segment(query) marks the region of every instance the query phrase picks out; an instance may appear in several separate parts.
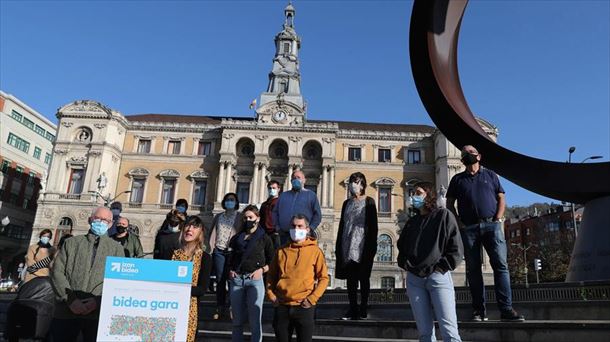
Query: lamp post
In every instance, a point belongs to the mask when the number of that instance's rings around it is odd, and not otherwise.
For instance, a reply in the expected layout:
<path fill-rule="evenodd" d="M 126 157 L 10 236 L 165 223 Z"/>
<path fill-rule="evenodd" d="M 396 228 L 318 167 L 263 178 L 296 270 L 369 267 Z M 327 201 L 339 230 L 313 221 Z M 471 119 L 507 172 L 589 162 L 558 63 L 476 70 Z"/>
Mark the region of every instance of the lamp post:
<path fill-rule="evenodd" d="M 604 157 L 600 155 L 594 155 L 596 156 L 591 156 L 584 159 L 581 163 L 585 163 L 587 160 L 591 160 L 600 159 Z"/>
<path fill-rule="evenodd" d="M 578 235 L 578 231 L 577 224 L 575 216 L 575 204 L 571 201 L 572 220 L 574 232 L 575 239 L 576 239 Z M 593 155 L 595 156 L 590 156 L 582 160 L 581 163 L 585 163 L 587 160 L 591 160 L 600 159 L 604 157 L 600 155 Z M 571 163 L 571 156 L 573 152 L 577 149 L 573 146 L 571 146 L 568 151 L 569 153 L 568 159 L 568 163 Z"/>
<path fill-rule="evenodd" d="M 523 254 L 524 262 L 523 260 L 524 267 L 525 283 L 525 287 L 529 289 L 528 274 L 527 263 L 526 254 L 527 250 L 537 245 L 533 244 L 528 245 L 530 246 L 525 247 L 525 243 L 521 244 L 513 243 L 511 243 L 511 245 L 518 248 L 522 250 Z"/>

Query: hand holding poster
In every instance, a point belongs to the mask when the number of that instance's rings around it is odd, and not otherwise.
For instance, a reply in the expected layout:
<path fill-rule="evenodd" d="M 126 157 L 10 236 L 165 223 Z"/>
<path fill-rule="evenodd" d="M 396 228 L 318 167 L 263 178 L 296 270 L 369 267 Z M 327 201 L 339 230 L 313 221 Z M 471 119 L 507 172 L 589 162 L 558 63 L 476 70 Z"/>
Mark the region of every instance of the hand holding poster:
<path fill-rule="evenodd" d="M 106 261 L 102 299 L 97 341 L 185 341 L 186 339 L 191 290 L 192 262 L 126 258 L 108 257 Z"/>

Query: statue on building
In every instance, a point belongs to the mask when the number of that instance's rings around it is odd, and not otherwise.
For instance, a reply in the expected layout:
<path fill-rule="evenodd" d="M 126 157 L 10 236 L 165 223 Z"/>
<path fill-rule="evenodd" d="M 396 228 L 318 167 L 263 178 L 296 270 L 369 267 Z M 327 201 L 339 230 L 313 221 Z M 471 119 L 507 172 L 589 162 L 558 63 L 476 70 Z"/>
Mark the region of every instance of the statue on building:
<path fill-rule="evenodd" d="M 446 206 L 446 196 L 447 190 L 444 185 L 441 185 L 440 189 L 438 190 L 437 197 L 437 206 L 440 208 L 445 208 Z"/>
<path fill-rule="evenodd" d="M 107 178 L 104 171 L 101 174 L 96 181 L 98 185 L 98 192 L 102 193 L 107 184 Z"/>

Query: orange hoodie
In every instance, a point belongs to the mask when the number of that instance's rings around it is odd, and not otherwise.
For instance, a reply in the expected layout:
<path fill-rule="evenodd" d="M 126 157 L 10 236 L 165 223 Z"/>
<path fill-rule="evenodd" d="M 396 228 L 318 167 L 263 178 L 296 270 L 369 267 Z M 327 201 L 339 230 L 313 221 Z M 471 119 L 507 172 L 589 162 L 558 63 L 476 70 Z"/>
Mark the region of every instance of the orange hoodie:
<path fill-rule="evenodd" d="M 278 299 L 281 304 L 288 305 L 299 305 L 304 299 L 308 299 L 311 304 L 315 305 L 326 289 L 329 283 L 328 272 L 323 252 L 317 245 L 316 239 L 308 238 L 300 243 L 292 242 L 278 249 L 267 273 L 267 295 L 271 301 Z"/>

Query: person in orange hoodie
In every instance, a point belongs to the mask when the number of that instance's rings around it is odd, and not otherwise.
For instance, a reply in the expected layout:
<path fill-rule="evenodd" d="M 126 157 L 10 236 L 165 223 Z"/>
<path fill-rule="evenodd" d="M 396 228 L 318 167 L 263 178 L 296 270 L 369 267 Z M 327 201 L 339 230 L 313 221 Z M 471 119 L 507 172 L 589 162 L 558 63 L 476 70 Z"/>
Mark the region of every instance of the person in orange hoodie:
<path fill-rule="evenodd" d="M 326 289 L 329 283 L 329 277 L 324 255 L 314 238 L 308 236 L 310 228 L 307 218 L 301 214 L 297 214 L 292 219 L 292 227 L 289 232 L 292 241 L 278 249 L 267 273 L 267 296 L 272 302 L 275 308 L 273 324 L 276 338 L 279 342 L 290 341 L 294 329 L 296 327 L 297 341 L 312 341 L 314 322 L 314 307 Z"/>

